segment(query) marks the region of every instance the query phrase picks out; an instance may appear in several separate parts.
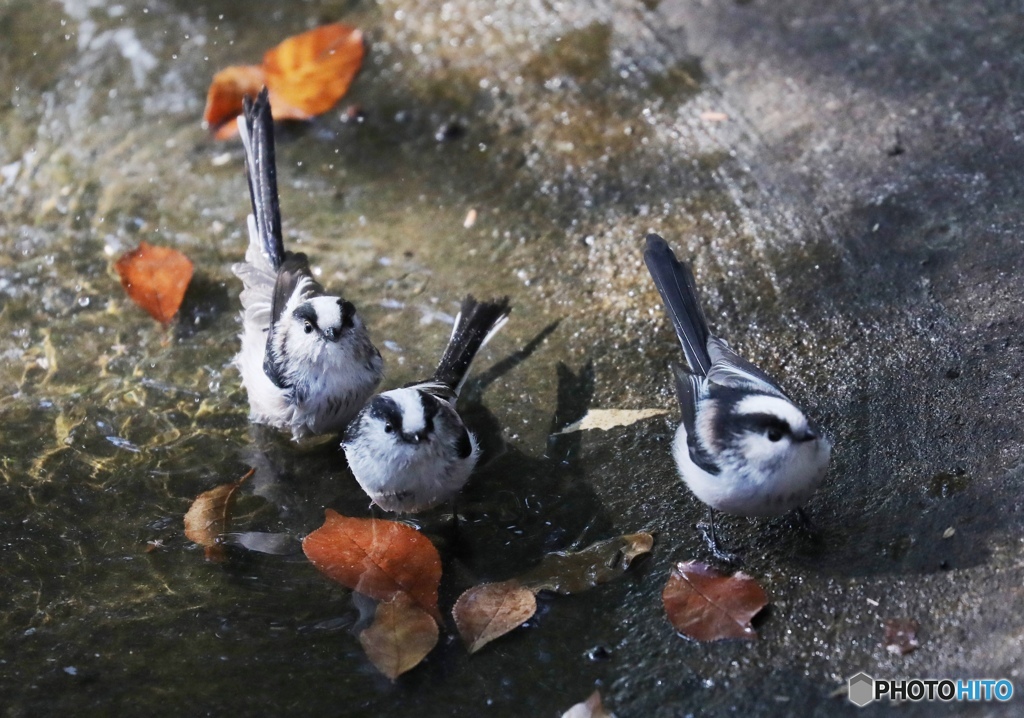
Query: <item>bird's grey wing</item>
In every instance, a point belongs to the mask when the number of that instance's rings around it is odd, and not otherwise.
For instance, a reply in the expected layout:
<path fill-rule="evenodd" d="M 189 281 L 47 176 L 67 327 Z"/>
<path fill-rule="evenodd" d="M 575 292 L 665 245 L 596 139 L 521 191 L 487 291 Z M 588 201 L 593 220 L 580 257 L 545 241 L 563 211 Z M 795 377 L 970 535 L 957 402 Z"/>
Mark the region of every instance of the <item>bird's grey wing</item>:
<path fill-rule="evenodd" d="M 683 425 L 687 433 L 687 444 L 691 460 L 702 469 L 711 474 L 718 474 L 720 469 L 709 452 L 700 444 L 697 434 L 697 406 L 704 390 L 703 384 L 704 379 L 673 362 L 672 368 L 675 379 L 676 395 L 681 409 Z"/>
<path fill-rule="evenodd" d="M 760 369 L 737 354 L 722 339 L 712 336 L 707 341 L 708 353 L 712 360 L 712 367 L 707 376 L 708 381 L 723 386 L 741 389 L 747 389 L 779 397 L 788 400 L 788 397 L 773 379 Z"/>

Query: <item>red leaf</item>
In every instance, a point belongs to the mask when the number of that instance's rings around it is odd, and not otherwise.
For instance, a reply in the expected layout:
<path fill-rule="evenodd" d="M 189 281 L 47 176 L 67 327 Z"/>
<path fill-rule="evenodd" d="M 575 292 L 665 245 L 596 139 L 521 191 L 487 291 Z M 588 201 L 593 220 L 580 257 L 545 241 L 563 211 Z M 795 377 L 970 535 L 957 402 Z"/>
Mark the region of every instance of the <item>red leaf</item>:
<path fill-rule="evenodd" d="M 469 652 L 474 653 L 491 641 L 515 629 L 531 618 L 536 613 L 536 598 L 533 592 L 515 580 L 479 585 L 464 592 L 453 607 L 453 616 L 460 634 Z"/>
<path fill-rule="evenodd" d="M 419 606 L 405 593 L 397 593 L 391 601 L 378 604 L 372 625 L 359 634 L 359 640 L 370 661 L 385 675 L 393 681 L 400 675 L 419 664 L 434 647 L 438 640 L 438 626 L 433 617 Z"/>
<path fill-rule="evenodd" d="M 406 524 L 387 520 L 350 518 L 328 509 L 324 525 L 307 536 L 303 542 L 303 550 L 311 562 L 328 577 L 358 592 L 380 601 L 388 601 L 403 591 L 440 623 L 441 617 L 438 608 L 438 590 L 441 574 L 441 562 L 437 551 L 426 537 Z"/>
<path fill-rule="evenodd" d="M 199 495 L 191 505 L 184 518 L 185 535 L 190 540 L 205 547 L 205 555 L 208 560 L 220 562 L 225 559 L 223 549 L 217 542 L 217 538 L 228 529 L 238 488 L 256 472 L 252 469 L 236 482 L 223 484 Z"/>
<path fill-rule="evenodd" d="M 308 119 L 331 109 L 346 92 L 361 66 L 365 51 L 362 34 L 357 28 L 338 23 L 317 28 L 286 39 L 263 56 L 263 67 L 275 119 Z"/>
<path fill-rule="evenodd" d="M 729 577 L 702 563 L 691 561 L 678 564 L 673 570 L 662 595 L 663 603 L 669 619 L 677 631 L 698 641 L 711 641 L 728 638 L 757 639 L 757 633 L 750 625 L 750 620 L 768 603 L 766 594 L 753 578 L 741 572 Z"/>
<path fill-rule="evenodd" d="M 129 297 L 155 319 L 166 325 L 178 311 L 193 274 L 193 264 L 182 252 L 169 248 L 155 246 L 142 242 L 138 248 L 123 255 L 115 264 L 115 268 Z"/>
<path fill-rule="evenodd" d="M 238 131 L 235 118 L 243 112 L 243 97 L 248 96 L 255 98 L 266 82 L 265 74 L 261 66 L 231 66 L 217 73 L 212 80 L 208 93 L 204 115 L 204 125 L 214 131 L 216 139 L 227 139 L 236 135 Z"/>

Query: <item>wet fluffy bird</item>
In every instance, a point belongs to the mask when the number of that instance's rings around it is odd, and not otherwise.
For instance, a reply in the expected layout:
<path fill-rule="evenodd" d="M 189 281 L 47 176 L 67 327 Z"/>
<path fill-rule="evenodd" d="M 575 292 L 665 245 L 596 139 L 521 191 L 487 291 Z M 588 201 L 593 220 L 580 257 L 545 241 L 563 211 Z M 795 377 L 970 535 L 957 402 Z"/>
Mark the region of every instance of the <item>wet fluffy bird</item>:
<path fill-rule="evenodd" d="M 372 399 L 346 431 L 342 443 L 353 475 L 375 504 L 388 511 L 415 512 L 427 509 L 454 497 L 466 483 L 479 457 L 478 440 L 465 426 L 454 406 L 475 355 L 506 322 L 510 309 L 507 297 L 493 302 L 479 302 L 469 295 L 463 302 L 446 349 L 432 377 L 425 381 L 382 393 Z"/>
<path fill-rule="evenodd" d="M 692 274 L 685 264 L 680 263 L 661 236 L 648 235 L 644 259 L 665 304 L 681 344 L 689 368 L 673 365 L 677 396 L 683 416 L 673 443 L 673 456 L 683 480 L 696 497 L 710 507 L 710 543 L 714 552 L 721 553 L 714 532 L 714 510 L 742 516 L 775 516 L 798 508 L 811 496 L 826 474 L 832 445 L 768 375 L 732 351 L 724 341 L 710 334 Z"/>
<path fill-rule="evenodd" d="M 313 277 L 305 254 L 284 251 L 277 186 L 272 118 L 266 88 L 253 103 L 246 97 L 244 114 L 238 122 L 245 153 L 245 162 L 252 207 L 247 223 L 250 239 L 245 262 L 234 265 L 233 272 L 243 281 L 241 350 L 234 359 L 249 397 L 251 421 L 290 430 L 295 440 L 314 435 L 341 431 L 363 406 L 382 379 L 382 360 L 354 306 L 341 297 L 328 294 Z"/>

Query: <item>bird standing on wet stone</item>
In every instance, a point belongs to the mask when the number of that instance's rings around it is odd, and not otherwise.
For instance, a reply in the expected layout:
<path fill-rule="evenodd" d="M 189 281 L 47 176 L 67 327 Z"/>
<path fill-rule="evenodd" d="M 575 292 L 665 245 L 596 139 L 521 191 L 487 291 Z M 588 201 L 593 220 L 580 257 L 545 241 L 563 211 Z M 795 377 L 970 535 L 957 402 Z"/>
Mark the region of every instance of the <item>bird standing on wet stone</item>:
<path fill-rule="evenodd" d="M 709 543 L 716 556 L 730 560 L 734 558 L 721 549 L 714 533 L 714 510 L 742 516 L 777 516 L 796 508 L 806 523 L 800 508 L 824 478 L 830 458 L 831 444 L 769 376 L 731 350 L 724 341 L 710 334 L 692 274 L 687 266 L 679 262 L 662 237 L 649 234 L 644 259 L 671 318 L 689 368 L 673 365 L 677 396 L 683 416 L 673 443 L 673 455 L 682 478 L 694 495 L 709 507 Z"/>
<path fill-rule="evenodd" d="M 375 391 L 382 378 L 382 360 L 354 306 L 343 298 L 327 294 L 313 278 L 306 255 L 284 251 L 277 189 L 272 116 L 266 88 L 254 103 L 246 97 L 244 115 L 238 122 L 245 153 L 245 162 L 252 207 L 247 222 L 250 240 L 245 262 L 234 265 L 233 272 L 243 281 L 242 348 L 234 359 L 249 397 L 251 421 L 290 430 L 295 440 L 313 435 L 341 431 Z"/>
<path fill-rule="evenodd" d="M 447 346 L 435 372 L 429 380 L 386 392 L 374 397 L 347 429 L 342 442 L 350 467 L 359 484 L 375 504 L 388 511 L 405 512 L 421 511 L 453 498 L 467 482 L 480 454 L 476 437 L 466 428 L 454 406 L 475 355 L 507 321 L 510 310 L 508 297 L 490 302 L 479 302 L 469 295 L 463 302 Z"/>

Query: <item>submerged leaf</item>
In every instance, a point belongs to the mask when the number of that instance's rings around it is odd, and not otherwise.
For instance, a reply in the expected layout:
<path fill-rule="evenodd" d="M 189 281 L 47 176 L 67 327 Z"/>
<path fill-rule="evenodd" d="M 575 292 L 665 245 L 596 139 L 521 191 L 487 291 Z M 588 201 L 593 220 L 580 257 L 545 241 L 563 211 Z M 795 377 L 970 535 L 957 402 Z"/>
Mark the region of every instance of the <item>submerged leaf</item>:
<path fill-rule="evenodd" d="M 622 426 L 628 426 L 645 419 L 666 414 L 666 410 L 656 409 L 624 410 L 610 410 L 592 409 L 581 419 L 567 426 L 554 434 L 559 435 L 595 429 L 604 430 Z"/>
<path fill-rule="evenodd" d="M 403 591 L 439 622 L 441 618 L 438 609 L 438 591 L 441 575 L 441 562 L 437 551 L 429 539 L 407 524 L 393 521 L 345 517 L 328 508 L 324 525 L 307 536 L 303 542 L 303 549 L 308 559 L 328 577 L 360 593 L 381 601 L 388 601 Z"/>
<path fill-rule="evenodd" d="M 150 245 L 142 241 L 138 248 L 124 254 L 115 264 L 115 268 L 129 297 L 155 319 L 167 325 L 178 311 L 193 274 L 193 264 L 185 255 L 175 249 Z"/>
<path fill-rule="evenodd" d="M 614 718 L 614 715 L 608 712 L 603 705 L 600 691 L 595 690 L 586 701 L 575 705 L 563 714 L 562 718 Z"/>
<path fill-rule="evenodd" d="M 373 623 L 359 635 L 359 641 L 371 662 L 385 675 L 392 680 L 419 664 L 437 644 L 439 634 L 438 626 L 433 617 L 419 606 L 406 593 L 397 593 L 392 600 L 380 603 L 377 607 Z"/>
<path fill-rule="evenodd" d="M 362 33 L 356 28 L 339 23 L 334 23 L 305 32 L 287 39 L 266 53 L 262 62 L 275 119 L 308 119 L 328 111 L 344 96 L 361 66 L 365 51 Z"/>
<path fill-rule="evenodd" d="M 618 577 L 628 569 L 635 558 L 649 552 L 653 545 L 653 535 L 646 533 L 636 533 L 598 542 L 578 552 L 558 552 L 547 554 L 538 566 L 520 578 L 522 584 L 534 591 L 547 590 L 565 594 L 579 593 Z"/>
<path fill-rule="evenodd" d="M 516 579 L 497 583 L 482 584 L 469 589 L 460 596 L 453 609 L 453 616 L 459 632 L 469 652 L 474 653 L 491 641 L 515 629 L 531 618 L 536 611 L 536 598 L 533 591 L 523 586 Z"/>
<path fill-rule="evenodd" d="M 705 564 L 693 561 L 676 564 L 661 595 L 669 620 L 677 631 L 698 641 L 711 641 L 730 638 L 745 639 L 757 639 L 757 634 L 749 622 L 768 602 L 765 592 L 753 578 L 741 572 L 728 576 Z"/>
<path fill-rule="evenodd" d="M 196 498 L 185 515 L 184 520 L 185 534 L 188 539 L 204 547 L 207 559 L 219 562 L 225 559 L 223 548 L 217 542 L 217 538 L 226 531 L 230 523 L 231 515 L 238 488 L 256 472 L 252 469 L 236 482 L 223 484 L 201 494 Z"/>

